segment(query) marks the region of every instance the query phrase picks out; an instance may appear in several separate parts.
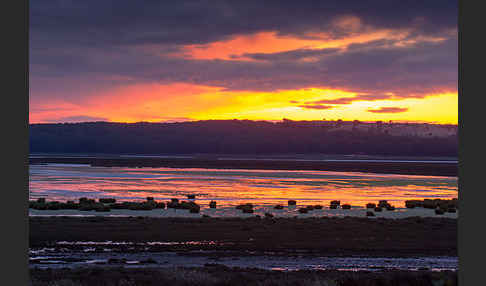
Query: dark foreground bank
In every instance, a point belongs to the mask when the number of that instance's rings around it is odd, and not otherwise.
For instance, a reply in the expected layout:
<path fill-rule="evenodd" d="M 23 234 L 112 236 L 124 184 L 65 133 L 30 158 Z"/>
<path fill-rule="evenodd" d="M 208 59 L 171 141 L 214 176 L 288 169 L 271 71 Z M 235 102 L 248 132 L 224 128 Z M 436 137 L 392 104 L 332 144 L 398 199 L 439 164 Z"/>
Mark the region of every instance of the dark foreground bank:
<path fill-rule="evenodd" d="M 145 285 L 169 285 L 173 286 L 186 285 L 198 285 L 202 286 L 225 285 L 237 286 L 250 285 L 301 285 L 305 286 L 316 285 L 363 285 L 367 286 L 382 285 L 407 285 L 414 286 L 437 285 L 457 285 L 457 272 L 447 271 L 440 272 L 422 271 L 413 272 L 409 271 L 352 272 L 328 271 L 295 271 L 291 272 L 269 271 L 254 269 L 229 268 L 221 265 L 212 265 L 207 267 L 197 268 L 150 269 L 106 268 L 51 269 L 30 269 L 30 276 L 31 285 L 65 285 L 76 286 L 86 285 L 95 286 L 122 285 L 126 286 Z"/>
<path fill-rule="evenodd" d="M 190 251 L 194 250 L 248 252 L 248 251 L 281 253 L 287 255 L 293 253 L 332 256 L 386 256 L 390 257 L 431 256 L 457 256 L 457 220 L 445 218 L 423 218 L 415 217 L 402 219 L 364 218 L 349 217 L 341 218 L 308 218 L 304 219 L 286 218 L 163 218 L 138 217 L 29 217 L 29 229 L 30 247 L 42 247 L 55 245 L 58 241 L 74 242 L 79 241 L 161 242 L 211 241 L 215 243 L 168 244 L 152 245 L 150 251 Z"/>
<path fill-rule="evenodd" d="M 93 166 L 108 167 L 150 167 L 159 168 L 163 167 L 172 168 L 204 168 L 227 169 L 249 169 L 272 170 L 304 170 L 325 171 L 356 172 L 398 174 L 436 176 L 457 176 L 458 169 L 457 163 L 449 162 L 422 162 L 388 161 L 384 160 L 378 161 L 309 161 L 287 160 L 254 160 L 230 159 L 220 160 L 216 159 L 190 158 L 126 158 L 68 157 L 44 156 L 42 157 L 33 157 L 29 158 L 29 164 L 55 163 L 72 164 L 89 164 Z"/>

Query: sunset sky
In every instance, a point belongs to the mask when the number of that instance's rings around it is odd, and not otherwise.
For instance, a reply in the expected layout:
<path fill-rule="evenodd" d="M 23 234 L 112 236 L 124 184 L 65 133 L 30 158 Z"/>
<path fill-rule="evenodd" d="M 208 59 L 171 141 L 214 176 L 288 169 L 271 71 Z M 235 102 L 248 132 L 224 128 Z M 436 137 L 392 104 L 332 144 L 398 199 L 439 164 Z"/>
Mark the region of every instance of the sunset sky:
<path fill-rule="evenodd" d="M 457 1 L 442 0 L 418 1 L 266 1 L 256 0 L 234 1 L 156 1 L 32 0 L 30 4 L 30 123 L 98 121 L 131 122 L 147 121 L 154 122 L 220 119 L 280 120 L 284 118 L 295 120 L 357 120 L 367 121 L 384 120 L 433 122 L 458 124 L 458 56 Z"/>

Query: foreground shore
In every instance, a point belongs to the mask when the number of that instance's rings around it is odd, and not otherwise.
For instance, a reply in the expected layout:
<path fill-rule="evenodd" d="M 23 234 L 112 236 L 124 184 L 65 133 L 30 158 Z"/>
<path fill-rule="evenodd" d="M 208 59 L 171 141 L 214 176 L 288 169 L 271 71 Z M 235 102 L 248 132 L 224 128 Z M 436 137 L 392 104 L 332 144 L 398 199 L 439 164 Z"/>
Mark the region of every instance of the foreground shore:
<path fill-rule="evenodd" d="M 275 252 L 287 255 L 293 253 L 334 256 L 360 256 L 377 257 L 381 256 L 400 257 L 425 256 L 457 256 L 457 220 L 446 218 L 423 218 L 415 217 L 400 219 L 390 219 L 378 218 L 374 219 L 350 217 L 338 218 L 307 218 L 303 219 L 285 218 L 163 218 L 139 217 L 29 217 L 29 239 L 30 247 L 44 247 L 52 245 L 59 241 L 104 241 L 137 242 L 169 242 L 210 241 L 215 243 L 201 243 L 173 245 L 162 244 L 153 246 L 151 251 L 189 251 L 193 250 L 254 252 Z"/>
<path fill-rule="evenodd" d="M 326 171 L 351 172 L 379 173 L 434 176 L 450 176 L 455 177 L 458 173 L 457 163 L 439 162 L 422 162 L 388 161 L 384 160 L 374 161 L 361 161 L 357 162 L 349 161 L 328 161 L 282 160 L 224 159 L 226 160 L 212 159 L 190 158 L 112 158 L 80 157 L 46 157 L 32 157 L 28 159 L 30 164 L 56 163 L 71 164 L 89 164 L 93 166 L 106 167 L 141 167 L 194 168 L 227 169 L 248 169 L 271 170 L 303 170 Z"/>
<path fill-rule="evenodd" d="M 422 271 L 413 272 L 407 271 L 383 271 L 377 272 L 361 271 L 357 272 L 325 271 L 297 271 L 287 272 L 252 269 L 230 268 L 219 265 L 212 265 L 201 268 L 176 268 L 162 269 L 96 268 L 61 269 L 30 269 L 30 285 L 40 286 L 49 285 L 68 285 L 75 286 L 88 285 L 92 286 L 103 285 L 123 285 L 127 286 L 144 285 L 170 285 L 174 286 L 185 285 L 193 285 L 208 286 L 217 285 L 221 286 L 260 285 L 300 285 L 304 286 L 319 285 L 365 285 L 369 286 L 380 285 L 408 285 L 413 286 L 436 285 L 457 285 L 457 272 L 447 271 L 440 272 Z"/>

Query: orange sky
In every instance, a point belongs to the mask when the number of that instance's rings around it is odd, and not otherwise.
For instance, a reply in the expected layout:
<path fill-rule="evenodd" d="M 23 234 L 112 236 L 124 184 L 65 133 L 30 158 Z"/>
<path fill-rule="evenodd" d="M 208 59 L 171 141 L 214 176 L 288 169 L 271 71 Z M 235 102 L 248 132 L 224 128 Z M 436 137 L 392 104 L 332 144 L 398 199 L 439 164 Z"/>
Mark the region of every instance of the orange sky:
<path fill-rule="evenodd" d="M 354 96 L 356 93 L 339 90 L 312 88 L 297 90 L 287 90 L 272 92 L 228 92 L 216 87 L 193 85 L 180 83 L 168 85 L 150 84 L 143 84 L 111 90 L 96 97 L 80 106 L 63 102 L 49 103 L 45 105 L 45 109 L 52 105 L 60 107 L 66 107 L 66 111 L 59 110 L 31 113 L 30 122 L 46 122 L 42 118 L 59 118 L 68 117 L 73 114 L 82 114 L 93 117 L 105 118 L 109 121 L 118 122 L 136 122 L 143 121 L 154 122 L 178 120 L 237 119 L 266 120 L 280 120 L 284 118 L 295 120 L 320 120 L 324 118 L 330 120 L 352 120 L 357 119 L 362 121 L 393 120 L 423 121 L 440 123 L 457 124 L 458 112 L 457 93 L 449 92 L 428 95 L 424 98 L 409 98 L 389 100 L 365 101 L 355 101 L 350 104 L 337 105 L 331 104 L 332 108 L 323 110 L 316 110 L 303 108 L 290 101 L 317 101 L 323 99 L 331 99 Z M 366 110 L 379 108 L 381 107 L 395 107 L 408 108 L 407 112 L 397 113 L 373 113 Z M 137 101 L 132 100 L 135 93 Z"/>
<path fill-rule="evenodd" d="M 219 86 L 178 81 L 170 83 L 153 83 L 135 82 L 98 90 L 81 102 L 69 101 L 59 97 L 49 100 L 31 100 L 30 123 L 60 122 L 74 116 L 118 122 L 197 120 L 222 119 L 280 120 L 284 118 L 295 120 L 308 120 L 335 119 L 368 121 L 383 120 L 405 120 L 457 124 L 458 118 L 457 91 L 449 88 L 439 88 L 437 92 L 424 93 L 419 96 L 402 96 L 391 99 L 355 101 L 349 104 L 329 104 L 327 109 L 311 109 L 302 107 L 298 102 L 310 102 L 356 96 L 363 93 L 358 90 L 349 90 L 345 88 L 327 87 L 324 79 L 322 85 L 296 89 L 276 89 L 272 91 L 243 91 L 229 90 Z M 351 44 L 361 44 L 379 40 L 392 40 L 393 47 L 407 47 L 418 43 L 439 43 L 447 39 L 443 36 L 420 36 L 410 39 L 411 29 L 376 29 L 366 26 L 356 17 L 344 17 L 335 21 L 334 26 L 352 31 L 347 38 L 333 39 L 322 33 L 310 33 L 301 37 L 280 35 L 274 31 L 270 31 L 236 36 L 202 45 L 185 45 L 179 51 L 166 54 L 157 49 L 157 44 L 143 51 L 158 57 L 166 56 L 192 60 L 202 60 L 246 62 L 256 62 L 260 61 L 244 55 L 259 53 L 268 54 L 292 51 L 301 49 L 316 50 L 327 48 L 337 48 L 345 52 Z M 377 113 L 368 111 L 381 108 L 407 111 L 394 113 Z M 301 58 L 295 61 L 296 66 L 300 61 L 308 63 L 319 60 L 310 56 Z"/>

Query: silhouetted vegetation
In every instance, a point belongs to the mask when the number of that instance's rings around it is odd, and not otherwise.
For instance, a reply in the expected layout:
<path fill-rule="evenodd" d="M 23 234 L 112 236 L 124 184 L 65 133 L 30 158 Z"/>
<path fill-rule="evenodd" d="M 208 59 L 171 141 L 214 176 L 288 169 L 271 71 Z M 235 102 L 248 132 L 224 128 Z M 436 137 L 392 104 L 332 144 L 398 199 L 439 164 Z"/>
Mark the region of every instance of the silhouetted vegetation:
<path fill-rule="evenodd" d="M 457 156 L 458 144 L 457 136 L 442 138 L 424 138 L 412 136 L 393 136 L 373 130 L 336 131 L 328 132 L 329 127 L 311 122 L 281 122 L 275 123 L 263 121 L 235 120 L 212 120 L 206 121 L 171 123 L 117 123 L 101 122 L 50 124 L 30 124 L 30 151 L 48 153 L 100 153 L 123 154 L 189 154 L 200 153 L 223 154 L 288 154 L 292 153 L 307 154 L 311 153 L 334 154 L 349 154 L 431 156 Z"/>

